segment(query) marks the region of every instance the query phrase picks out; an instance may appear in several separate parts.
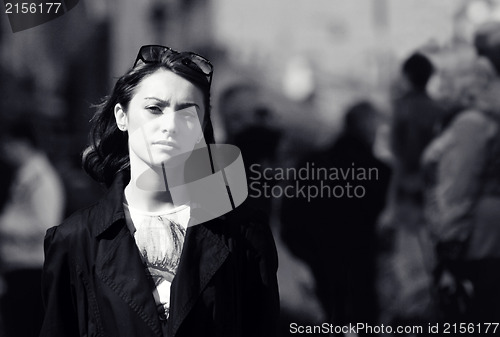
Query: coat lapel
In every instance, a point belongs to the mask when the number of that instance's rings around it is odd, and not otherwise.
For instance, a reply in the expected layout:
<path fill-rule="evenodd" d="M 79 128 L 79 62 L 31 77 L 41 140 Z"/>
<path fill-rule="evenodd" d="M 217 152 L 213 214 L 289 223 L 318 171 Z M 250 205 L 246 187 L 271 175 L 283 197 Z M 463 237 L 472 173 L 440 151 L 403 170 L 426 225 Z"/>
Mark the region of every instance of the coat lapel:
<path fill-rule="evenodd" d="M 153 283 L 147 276 L 145 270 L 145 266 L 138 251 L 134 240 L 123 220 L 121 220 L 122 224 L 117 223 L 115 226 L 120 227 L 115 237 L 110 240 L 101 240 L 98 249 L 96 263 L 96 270 L 97 276 L 117 294 L 151 329 L 156 336 L 162 336 L 161 327 L 158 316 L 153 295 Z"/>
<path fill-rule="evenodd" d="M 126 182 L 130 179 L 129 172 L 119 172 L 112 185 L 94 213 L 90 216 L 89 221 L 92 225 L 91 230 L 97 241 L 96 255 L 95 259 L 97 276 L 117 295 L 123 300 L 124 304 L 133 310 L 138 316 L 152 331 L 157 336 L 162 336 L 161 327 L 153 295 L 153 289 L 154 285 L 147 275 L 145 267 L 132 235 L 126 224 L 123 206 L 124 199 L 123 192 Z M 118 303 L 117 308 L 122 304 Z"/>
<path fill-rule="evenodd" d="M 207 223 L 193 226 L 188 228 L 180 261 L 177 271 L 172 283 L 171 294 L 171 304 L 170 317 L 168 321 L 168 326 L 169 336 L 175 336 L 181 324 L 195 304 L 198 298 L 216 272 L 222 265 L 229 254 L 229 250 L 226 244 L 210 229 L 212 224 L 223 220 L 215 219 Z"/>

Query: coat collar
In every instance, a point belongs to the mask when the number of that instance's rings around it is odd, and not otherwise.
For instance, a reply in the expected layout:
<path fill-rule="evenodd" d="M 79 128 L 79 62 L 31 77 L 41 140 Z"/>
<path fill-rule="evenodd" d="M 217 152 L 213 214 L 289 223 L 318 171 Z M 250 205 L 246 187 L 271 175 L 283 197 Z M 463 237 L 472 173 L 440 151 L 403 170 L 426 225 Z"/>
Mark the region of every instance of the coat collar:
<path fill-rule="evenodd" d="M 123 205 L 124 201 L 124 188 L 130 179 L 130 175 L 129 171 L 122 171 L 117 173 L 112 184 L 96 207 L 95 220 L 91 222 L 92 226 L 91 230 L 93 235 L 97 237 L 106 231 L 117 221 L 121 219 L 125 219 L 125 214 Z"/>

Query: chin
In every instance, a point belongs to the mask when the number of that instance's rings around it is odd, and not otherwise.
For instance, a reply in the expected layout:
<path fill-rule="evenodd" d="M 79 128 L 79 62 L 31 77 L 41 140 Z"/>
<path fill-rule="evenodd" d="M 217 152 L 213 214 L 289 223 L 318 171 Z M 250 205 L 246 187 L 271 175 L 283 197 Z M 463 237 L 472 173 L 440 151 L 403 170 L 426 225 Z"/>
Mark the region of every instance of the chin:
<path fill-rule="evenodd" d="M 167 168 L 171 168 L 180 166 L 184 164 L 189 157 L 191 153 L 183 153 L 185 154 L 180 154 L 173 156 L 162 156 L 158 157 L 159 161 L 154 163 L 154 166 L 159 166 L 159 167 L 163 166 Z"/>

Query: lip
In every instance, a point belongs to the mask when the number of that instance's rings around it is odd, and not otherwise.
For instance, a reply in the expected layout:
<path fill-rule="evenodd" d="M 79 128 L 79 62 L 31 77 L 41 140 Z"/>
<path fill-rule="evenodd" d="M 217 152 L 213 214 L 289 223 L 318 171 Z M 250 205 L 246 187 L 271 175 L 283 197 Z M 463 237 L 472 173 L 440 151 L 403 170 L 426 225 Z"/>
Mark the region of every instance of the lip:
<path fill-rule="evenodd" d="M 178 148 L 180 147 L 176 144 L 177 143 L 172 141 L 166 140 L 160 140 L 153 142 L 153 146 L 154 145 L 168 146 L 174 148 Z"/>

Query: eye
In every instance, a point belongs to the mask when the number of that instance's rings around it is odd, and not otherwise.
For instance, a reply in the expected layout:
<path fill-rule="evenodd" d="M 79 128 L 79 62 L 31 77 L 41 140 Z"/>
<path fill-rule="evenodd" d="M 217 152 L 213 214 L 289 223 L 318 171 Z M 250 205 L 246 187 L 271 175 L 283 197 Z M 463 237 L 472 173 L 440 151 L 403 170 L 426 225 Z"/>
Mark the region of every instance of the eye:
<path fill-rule="evenodd" d="M 151 114 L 155 114 L 156 115 L 161 114 L 163 113 L 162 109 L 159 106 L 153 105 L 149 106 L 146 106 L 146 108 Z"/>

